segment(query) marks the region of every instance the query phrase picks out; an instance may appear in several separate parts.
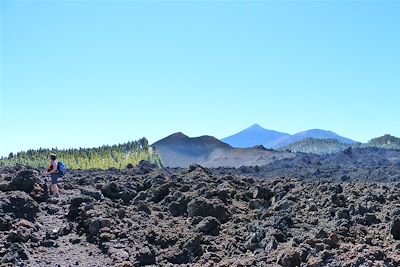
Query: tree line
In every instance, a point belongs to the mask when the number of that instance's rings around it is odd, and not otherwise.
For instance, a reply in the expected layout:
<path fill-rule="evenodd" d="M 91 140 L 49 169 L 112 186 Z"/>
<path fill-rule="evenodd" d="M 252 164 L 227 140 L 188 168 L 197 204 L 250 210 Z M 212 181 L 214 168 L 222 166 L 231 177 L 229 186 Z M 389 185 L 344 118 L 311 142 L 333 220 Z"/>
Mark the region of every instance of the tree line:
<path fill-rule="evenodd" d="M 46 168 L 49 163 L 48 158 L 49 154 L 54 153 L 56 154 L 59 161 L 63 161 L 69 169 L 80 169 L 84 170 L 91 169 L 101 169 L 116 168 L 120 169 L 125 168 L 128 164 L 137 165 L 141 160 L 145 160 L 155 164 L 161 167 L 162 165 L 160 158 L 150 145 L 145 137 L 138 140 L 112 146 L 104 145 L 100 147 L 94 148 L 62 149 L 53 148 L 51 149 L 32 149 L 16 153 L 11 153 L 6 157 L 0 158 L 0 167 L 9 166 L 13 166 L 21 164 L 38 168 Z"/>
<path fill-rule="evenodd" d="M 389 149 L 400 149 L 400 138 L 387 134 L 386 135 L 379 137 L 371 139 L 366 145 L 367 146 L 371 146 L 384 148 Z"/>
<path fill-rule="evenodd" d="M 387 134 L 386 135 L 372 139 L 366 143 L 362 143 L 346 144 L 334 139 L 323 139 L 307 138 L 297 142 L 288 145 L 279 149 L 279 150 L 284 151 L 288 150 L 294 152 L 312 153 L 319 154 L 325 154 L 334 153 L 345 150 L 350 147 L 353 148 L 361 148 L 372 147 L 388 149 L 395 149 L 400 150 L 400 138 Z"/>

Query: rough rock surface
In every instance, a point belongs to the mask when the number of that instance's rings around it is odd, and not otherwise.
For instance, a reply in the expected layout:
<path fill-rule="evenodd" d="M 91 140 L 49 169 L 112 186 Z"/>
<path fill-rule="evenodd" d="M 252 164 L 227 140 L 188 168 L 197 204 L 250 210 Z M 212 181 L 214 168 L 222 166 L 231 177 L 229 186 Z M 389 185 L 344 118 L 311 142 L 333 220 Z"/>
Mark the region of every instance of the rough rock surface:
<path fill-rule="evenodd" d="M 188 169 L 157 169 L 153 166 L 143 163 L 138 167 L 130 167 L 125 170 L 91 171 L 71 171 L 60 182 L 62 197 L 44 199 L 38 193 L 37 188 L 44 188 L 46 182 L 38 171 L 20 166 L 0 169 L 0 232 L 0 266 L 214 266 L 400 266 L 400 188 L 397 182 L 369 182 L 316 179 L 299 180 L 283 175 L 267 179 L 253 175 L 241 174 L 241 170 L 223 169 L 208 169 L 198 166 L 192 166 Z"/>

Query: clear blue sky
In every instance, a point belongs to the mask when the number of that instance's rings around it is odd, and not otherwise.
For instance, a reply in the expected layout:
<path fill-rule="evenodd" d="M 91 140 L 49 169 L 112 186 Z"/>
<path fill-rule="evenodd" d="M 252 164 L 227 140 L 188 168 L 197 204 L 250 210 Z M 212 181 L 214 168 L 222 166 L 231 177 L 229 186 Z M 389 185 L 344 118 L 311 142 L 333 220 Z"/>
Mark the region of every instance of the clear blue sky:
<path fill-rule="evenodd" d="M 257 122 L 266 128 L 292 133 L 311 128 L 329 129 L 347 137 L 362 141 L 388 133 L 400 136 L 400 2 L 363 1 L 257 2 L 146 2 L 124 1 L 115 2 L 67 1 L 63 2 L 7 1 L 1 2 L 1 130 L 0 156 L 29 148 L 50 147 L 87 147 L 124 142 L 145 136 L 152 142 L 179 130 L 191 136 L 207 134 L 223 138 Z"/>

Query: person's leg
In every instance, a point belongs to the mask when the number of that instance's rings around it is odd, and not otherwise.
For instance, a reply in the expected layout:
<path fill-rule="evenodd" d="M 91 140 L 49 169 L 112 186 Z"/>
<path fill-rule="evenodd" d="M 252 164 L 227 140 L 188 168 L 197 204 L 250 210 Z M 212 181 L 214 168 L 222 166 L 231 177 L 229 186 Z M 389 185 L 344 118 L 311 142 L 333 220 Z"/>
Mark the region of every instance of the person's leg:
<path fill-rule="evenodd" d="M 54 196 L 58 197 L 59 195 L 59 190 L 57 185 L 58 179 L 58 174 L 52 174 L 51 177 L 51 192 L 52 192 Z"/>
<path fill-rule="evenodd" d="M 53 186 L 54 190 L 53 193 L 54 191 L 54 196 L 59 197 L 59 189 L 57 185 L 58 184 L 54 184 Z"/>

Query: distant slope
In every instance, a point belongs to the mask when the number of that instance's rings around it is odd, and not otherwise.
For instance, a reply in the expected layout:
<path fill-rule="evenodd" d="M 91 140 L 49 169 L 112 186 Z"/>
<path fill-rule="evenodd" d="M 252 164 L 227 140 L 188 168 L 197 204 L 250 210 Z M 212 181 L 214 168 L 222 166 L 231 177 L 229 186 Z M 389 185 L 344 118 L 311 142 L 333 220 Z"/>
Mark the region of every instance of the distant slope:
<path fill-rule="evenodd" d="M 321 139 L 332 139 L 336 140 L 341 143 L 348 144 L 353 144 L 357 142 L 348 138 L 339 135 L 331 131 L 324 130 L 318 129 L 314 129 L 308 130 L 291 135 L 286 133 L 266 129 L 257 124 L 255 124 L 250 127 L 238 133 L 228 137 L 222 139 L 222 141 L 232 146 L 232 147 L 245 148 L 253 147 L 258 145 L 262 145 L 267 148 L 272 148 L 276 149 L 281 148 L 293 143 L 301 141 L 308 138 Z"/>
<path fill-rule="evenodd" d="M 284 151 L 289 150 L 292 152 L 301 152 L 306 153 L 325 154 L 334 153 L 338 152 L 343 151 L 350 147 L 353 148 L 366 148 L 393 149 L 400 150 L 400 138 L 395 137 L 390 135 L 386 135 L 372 139 L 367 143 L 352 143 L 352 144 L 340 142 L 334 139 L 321 139 L 307 138 L 297 142 L 279 148 L 279 150 Z"/>
<path fill-rule="evenodd" d="M 280 148 L 279 150 L 285 151 L 286 150 L 293 152 L 311 153 L 316 154 L 327 154 L 339 152 L 344 150 L 350 147 L 351 145 L 340 142 L 335 139 L 323 139 L 307 138 Z"/>
<path fill-rule="evenodd" d="M 289 157 L 293 157 L 293 154 L 285 152 L 280 152 L 268 150 L 262 147 L 244 148 L 232 148 L 230 145 L 226 144 L 211 136 L 204 136 L 191 138 L 181 133 L 176 133 L 158 141 L 152 145 L 160 157 L 164 167 L 187 167 L 192 164 L 199 164 L 206 167 L 233 167 L 263 165 L 270 163 L 275 160 Z"/>
<path fill-rule="evenodd" d="M 220 140 L 234 147 L 243 148 L 249 147 L 253 147 L 259 145 L 263 145 L 266 147 L 271 147 L 271 144 L 276 140 L 289 136 L 289 134 L 271 130 L 265 129 L 256 123 L 248 128 L 238 133 L 231 136 L 225 138 Z"/>
<path fill-rule="evenodd" d="M 275 148 L 280 148 L 288 145 L 308 138 L 321 139 L 333 139 L 345 144 L 352 144 L 357 143 L 357 142 L 348 138 L 339 135 L 331 131 L 329 131 L 318 129 L 312 129 L 306 131 L 300 132 L 293 135 L 282 138 L 274 143 L 272 147 Z"/>
<path fill-rule="evenodd" d="M 371 139 L 368 143 L 363 145 L 363 146 L 370 147 L 374 147 L 390 149 L 400 149 L 400 138 L 387 134 L 386 135 L 379 137 Z"/>

